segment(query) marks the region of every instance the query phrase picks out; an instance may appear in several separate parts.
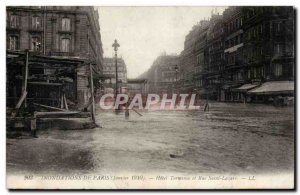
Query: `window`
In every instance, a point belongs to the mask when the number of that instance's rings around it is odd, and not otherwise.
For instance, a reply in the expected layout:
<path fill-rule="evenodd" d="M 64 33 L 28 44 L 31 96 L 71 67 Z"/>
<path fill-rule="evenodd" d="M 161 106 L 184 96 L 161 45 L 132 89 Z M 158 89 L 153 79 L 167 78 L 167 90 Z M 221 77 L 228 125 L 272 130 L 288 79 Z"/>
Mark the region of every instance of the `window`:
<path fill-rule="evenodd" d="M 39 29 L 41 26 L 41 22 L 40 17 L 36 16 L 33 16 L 32 19 L 32 28 L 35 29 Z"/>
<path fill-rule="evenodd" d="M 275 30 L 276 34 L 280 33 L 281 29 L 281 23 L 275 23 Z"/>
<path fill-rule="evenodd" d="M 62 31 L 70 31 L 71 27 L 70 29 L 70 19 L 68 18 L 63 18 L 62 21 Z"/>
<path fill-rule="evenodd" d="M 242 80 L 242 76 L 241 72 L 238 72 L 237 74 L 237 78 L 238 80 Z"/>
<path fill-rule="evenodd" d="M 253 37 L 256 37 L 256 29 L 254 27 L 253 32 Z"/>
<path fill-rule="evenodd" d="M 294 50 L 293 46 L 294 48 L 294 45 L 292 44 L 286 44 L 285 47 L 285 51 L 288 56 L 293 56 Z"/>
<path fill-rule="evenodd" d="M 281 56 L 283 53 L 283 45 L 281 44 L 275 44 L 275 53 L 274 51 L 275 55 Z"/>
<path fill-rule="evenodd" d="M 70 39 L 64 38 L 63 37 L 61 44 L 61 51 L 64 52 L 70 52 Z"/>
<path fill-rule="evenodd" d="M 201 54 L 197 55 L 197 64 L 200 65 L 204 63 L 204 53 L 199 53 Z"/>
<path fill-rule="evenodd" d="M 16 28 L 17 26 L 17 18 L 18 20 L 17 15 L 11 15 L 10 18 L 10 27 L 12 28 Z"/>
<path fill-rule="evenodd" d="M 261 75 L 261 68 L 259 67 L 255 68 L 257 69 L 256 73 L 257 71 L 257 77 L 260 77 Z"/>
<path fill-rule="evenodd" d="M 237 44 L 240 44 L 241 42 L 241 38 L 239 34 L 237 37 Z"/>
<path fill-rule="evenodd" d="M 260 25 L 260 32 L 262 35 L 263 31 L 263 27 L 264 26 Z"/>
<path fill-rule="evenodd" d="M 248 79 L 252 78 L 251 77 L 251 70 L 248 70 Z"/>
<path fill-rule="evenodd" d="M 9 39 L 9 50 L 17 50 L 18 48 L 18 42 L 19 40 L 17 36 L 10 36 Z"/>
<path fill-rule="evenodd" d="M 229 64 L 234 64 L 235 62 L 235 57 L 236 56 L 232 55 L 230 56 L 229 57 Z"/>
<path fill-rule="evenodd" d="M 276 64 L 275 67 L 275 76 L 281 76 L 282 74 L 282 64 Z"/>
<path fill-rule="evenodd" d="M 41 47 L 41 45 L 40 38 L 38 37 L 32 37 L 31 40 L 31 50 L 34 51 L 39 51 Z"/>

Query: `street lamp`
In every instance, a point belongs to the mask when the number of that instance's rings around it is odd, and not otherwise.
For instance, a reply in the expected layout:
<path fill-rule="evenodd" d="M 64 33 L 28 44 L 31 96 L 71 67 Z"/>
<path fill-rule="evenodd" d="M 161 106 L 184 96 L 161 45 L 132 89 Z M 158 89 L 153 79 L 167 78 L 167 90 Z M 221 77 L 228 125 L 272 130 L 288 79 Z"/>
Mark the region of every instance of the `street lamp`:
<path fill-rule="evenodd" d="M 116 79 L 115 92 L 115 98 L 117 97 L 118 91 L 118 79 L 117 64 L 117 51 L 119 46 L 120 48 L 120 46 L 116 39 L 115 40 L 112 46 L 114 48 L 115 54 L 115 71 L 116 77 L 115 75 Z"/>
<path fill-rule="evenodd" d="M 175 73 L 176 79 L 175 80 L 176 90 L 178 94 L 178 91 L 177 86 L 178 88 L 177 83 L 177 79 L 178 69 L 179 69 L 177 65 L 176 63 L 175 69 Z"/>

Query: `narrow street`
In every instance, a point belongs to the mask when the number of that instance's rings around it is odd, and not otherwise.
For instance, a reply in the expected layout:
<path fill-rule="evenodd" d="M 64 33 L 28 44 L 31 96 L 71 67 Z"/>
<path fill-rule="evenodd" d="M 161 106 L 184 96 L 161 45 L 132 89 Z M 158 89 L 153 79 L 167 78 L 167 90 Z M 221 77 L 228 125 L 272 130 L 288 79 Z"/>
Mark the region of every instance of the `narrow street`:
<path fill-rule="evenodd" d="M 112 112 L 97 113 L 98 123 L 102 124 L 103 128 L 80 130 L 60 130 L 38 131 L 39 138 L 24 137 L 17 139 L 7 139 L 7 168 L 8 174 L 41 174 L 45 173 L 50 174 L 68 173 L 73 174 L 84 174 L 89 173 L 106 174 L 123 172 L 150 173 L 176 173 L 180 174 L 205 173 L 259 173 L 263 172 L 270 173 L 293 171 L 294 150 L 294 137 L 293 132 L 294 110 L 290 108 L 276 108 L 268 105 L 212 103 L 211 110 L 207 113 L 200 111 L 153 111 L 143 112 L 141 117 L 131 110 L 129 119 L 125 119 L 124 113 L 116 114 Z"/>

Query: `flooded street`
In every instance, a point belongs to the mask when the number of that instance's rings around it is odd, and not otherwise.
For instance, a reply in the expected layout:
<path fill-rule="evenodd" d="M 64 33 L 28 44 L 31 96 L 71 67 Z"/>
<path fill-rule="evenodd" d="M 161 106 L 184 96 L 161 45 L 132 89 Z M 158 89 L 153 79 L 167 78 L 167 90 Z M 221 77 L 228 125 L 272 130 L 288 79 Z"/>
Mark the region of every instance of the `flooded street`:
<path fill-rule="evenodd" d="M 89 173 L 106 174 L 124 172 L 151 173 L 177 173 L 181 174 L 206 173 L 229 173 L 233 174 L 244 173 L 273 173 L 285 171 L 293 172 L 294 166 L 294 111 L 292 107 L 284 107 L 278 108 L 266 105 L 212 103 L 209 112 L 197 111 L 154 111 L 142 112 L 143 117 L 130 110 L 129 119 L 125 119 L 124 113 L 104 112 L 97 112 L 97 122 L 104 127 L 84 130 L 51 130 L 38 132 L 39 139 L 30 137 L 15 139 L 7 139 L 7 173 L 25 174 L 30 173 L 40 174 L 45 173 L 61 173 L 84 174 Z"/>

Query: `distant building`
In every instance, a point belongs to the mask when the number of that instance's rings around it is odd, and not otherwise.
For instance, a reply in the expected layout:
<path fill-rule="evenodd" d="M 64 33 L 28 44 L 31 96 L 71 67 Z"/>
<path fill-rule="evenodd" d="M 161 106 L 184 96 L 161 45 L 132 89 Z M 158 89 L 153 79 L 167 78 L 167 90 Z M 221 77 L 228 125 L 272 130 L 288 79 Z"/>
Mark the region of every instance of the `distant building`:
<path fill-rule="evenodd" d="M 180 61 L 180 57 L 177 55 L 161 55 L 155 60 L 149 70 L 139 78 L 143 78 L 147 79 L 148 87 L 148 91 L 151 93 L 174 93 L 178 90 L 179 90 L 177 85 L 176 85 L 179 80 L 179 74 L 176 74 L 176 67 L 179 68 Z M 176 80 L 176 75 L 177 77 L 177 83 Z"/>
<path fill-rule="evenodd" d="M 243 7 L 229 7 L 223 12 L 224 28 L 224 59 L 223 80 L 222 85 L 220 91 L 220 101 L 230 101 L 237 100 L 242 98 L 237 93 L 232 90 L 244 83 L 245 76 L 246 72 L 243 53 L 244 45 L 243 40 L 243 36 L 244 32 L 243 27 L 244 22 L 242 18 L 242 11 Z"/>
<path fill-rule="evenodd" d="M 207 65 L 206 72 L 204 75 L 204 84 L 206 91 L 206 96 L 211 99 L 220 100 L 221 88 L 223 81 L 222 73 L 224 69 L 225 60 L 224 50 L 224 23 L 223 16 L 218 14 L 213 14 L 211 17 L 209 28 L 207 32 L 207 47 L 206 51 L 207 57 Z"/>
<path fill-rule="evenodd" d="M 145 79 L 128 79 L 127 82 L 127 91 L 128 91 L 130 96 L 134 96 L 136 94 L 144 94 L 148 93 L 148 87 L 147 80 Z"/>
<path fill-rule="evenodd" d="M 196 41 L 194 47 L 194 59 L 196 59 L 196 63 L 194 67 L 194 72 L 193 77 L 195 85 L 194 86 L 194 90 L 191 90 L 191 92 L 195 93 L 195 92 L 201 96 L 205 96 L 210 92 L 206 90 L 207 83 L 206 82 L 206 75 L 208 74 L 209 68 L 208 64 L 209 62 L 209 50 L 207 46 L 208 39 L 209 21 L 207 20 L 202 20 L 198 29 L 196 36 Z"/>
<path fill-rule="evenodd" d="M 156 59 L 150 69 L 143 74 L 140 78 L 148 78 L 149 92 L 172 92 L 175 85 L 179 92 L 190 93 L 197 93 L 201 98 L 205 98 L 221 101 L 252 102 L 268 102 L 277 101 L 277 99 L 291 99 L 294 94 L 295 46 L 295 12 L 293 7 L 284 6 L 238 7 L 228 7 L 221 15 L 213 13 L 210 20 L 203 20 L 198 23 L 192 29 L 185 37 L 184 48 L 180 55 L 175 57 L 165 56 L 161 56 Z M 174 67 L 176 63 L 179 67 L 178 72 L 178 80 L 174 81 Z"/>
<path fill-rule="evenodd" d="M 83 105 L 88 102 L 90 97 L 89 82 L 88 77 L 90 70 L 86 64 L 91 63 L 95 72 L 99 74 L 102 72 L 103 60 L 103 52 L 100 31 L 98 11 L 92 7 L 84 6 L 16 6 L 14 7 L 10 6 L 6 8 L 7 23 L 6 27 L 7 41 L 7 51 L 11 54 L 15 52 L 23 53 L 28 49 L 31 55 L 41 55 L 55 58 L 84 60 L 85 64 L 78 67 L 66 75 L 74 82 L 66 87 L 70 90 L 66 93 L 66 97 Z M 36 69 L 29 72 L 29 79 L 32 79 L 34 75 L 48 75 L 48 78 L 57 76 L 57 70 L 51 65 L 44 64 L 44 68 Z M 20 94 L 14 94 L 13 89 L 17 86 L 13 81 L 18 73 L 18 70 L 8 69 L 9 74 L 14 78 L 7 78 L 8 85 L 8 96 L 20 96 Z M 40 83 L 45 82 L 55 82 L 46 78 L 38 80 Z"/>
<path fill-rule="evenodd" d="M 184 92 L 190 92 L 194 90 L 195 84 L 194 76 L 195 68 L 197 64 L 197 59 L 195 53 L 195 45 L 197 40 L 198 32 L 201 27 L 200 24 L 196 24 L 198 25 L 193 26 L 192 30 L 186 35 L 184 43 L 184 49 L 181 53 L 180 55 L 179 82 L 180 86 L 180 90 Z"/>
<path fill-rule="evenodd" d="M 105 83 L 105 87 L 108 88 L 115 88 L 116 80 L 116 71 L 115 58 L 109 58 L 105 57 L 104 59 L 103 74 L 106 78 Z M 117 61 L 118 80 L 118 87 L 125 86 L 126 86 L 127 80 L 127 68 L 124 60 L 122 59 L 124 58 L 118 58 Z"/>

